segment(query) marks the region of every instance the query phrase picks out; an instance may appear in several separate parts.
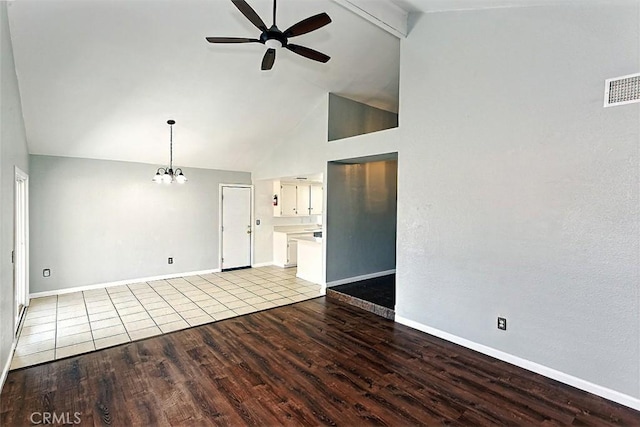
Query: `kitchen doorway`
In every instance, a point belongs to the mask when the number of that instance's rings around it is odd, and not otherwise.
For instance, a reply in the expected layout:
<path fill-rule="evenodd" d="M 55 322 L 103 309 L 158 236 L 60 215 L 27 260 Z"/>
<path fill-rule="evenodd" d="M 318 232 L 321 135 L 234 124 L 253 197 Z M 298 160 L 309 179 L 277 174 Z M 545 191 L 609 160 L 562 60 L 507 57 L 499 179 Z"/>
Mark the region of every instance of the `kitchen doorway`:
<path fill-rule="evenodd" d="M 252 263 L 253 243 L 252 211 L 253 185 L 232 185 L 220 184 L 220 267 L 222 271 L 251 267 Z"/>

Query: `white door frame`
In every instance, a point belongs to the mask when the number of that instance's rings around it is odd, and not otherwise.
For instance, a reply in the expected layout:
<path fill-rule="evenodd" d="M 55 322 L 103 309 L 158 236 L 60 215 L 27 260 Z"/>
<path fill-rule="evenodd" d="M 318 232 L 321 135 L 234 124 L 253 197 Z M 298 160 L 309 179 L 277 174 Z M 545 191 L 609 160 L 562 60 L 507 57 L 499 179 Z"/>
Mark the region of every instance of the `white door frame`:
<path fill-rule="evenodd" d="M 254 214 L 254 186 L 251 184 L 224 184 L 220 183 L 219 188 L 218 202 L 219 204 L 219 212 L 218 219 L 219 217 L 218 232 L 219 237 L 218 248 L 218 255 L 219 269 L 222 270 L 223 266 L 222 260 L 223 246 L 223 235 L 222 231 L 223 211 L 223 201 L 222 199 L 224 187 L 245 188 L 250 188 L 250 221 L 251 227 L 250 250 L 250 266 L 253 266 L 254 260 L 254 241 L 255 237 Z"/>
<path fill-rule="evenodd" d="M 14 196 L 14 236 L 13 255 L 13 283 L 14 297 L 13 301 L 14 331 L 17 334 L 21 319 L 29 303 L 29 184 L 29 178 L 27 174 L 15 165 Z M 23 304 L 23 309 L 19 311 L 20 304 Z"/>

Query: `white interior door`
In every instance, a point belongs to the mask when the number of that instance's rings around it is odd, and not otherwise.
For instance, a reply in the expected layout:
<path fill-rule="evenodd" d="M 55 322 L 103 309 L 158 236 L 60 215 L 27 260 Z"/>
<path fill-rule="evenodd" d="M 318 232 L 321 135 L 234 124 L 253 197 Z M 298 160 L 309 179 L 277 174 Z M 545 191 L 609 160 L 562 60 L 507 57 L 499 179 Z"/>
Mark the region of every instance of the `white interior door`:
<path fill-rule="evenodd" d="M 28 291 L 28 190 L 28 176 L 18 168 L 16 166 L 15 173 L 15 195 L 14 232 L 13 269 L 14 275 L 14 331 L 17 333 L 20 321 L 25 311 L 27 305 Z"/>
<path fill-rule="evenodd" d="M 227 186 L 223 185 L 221 188 L 221 269 L 226 270 L 251 266 L 252 238 L 252 216 L 251 212 L 252 206 L 252 189 L 248 186 Z"/>

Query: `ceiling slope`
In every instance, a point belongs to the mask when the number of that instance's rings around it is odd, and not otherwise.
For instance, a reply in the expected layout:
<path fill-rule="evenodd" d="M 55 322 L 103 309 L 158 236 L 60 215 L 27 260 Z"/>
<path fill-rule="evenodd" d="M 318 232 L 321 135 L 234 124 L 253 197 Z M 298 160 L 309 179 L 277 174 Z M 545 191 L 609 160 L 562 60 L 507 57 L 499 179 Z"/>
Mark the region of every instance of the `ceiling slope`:
<path fill-rule="evenodd" d="M 272 72 L 261 72 L 260 65 L 265 47 L 259 44 L 239 45 L 211 45 L 204 40 L 206 36 L 256 37 L 258 31 L 229 1 L 217 0 L 91 1 L 24 0 L 9 3 L 10 27 L 30 153 L 39 154 L 165 164 L 168 160 L 169 131 L 166 119 L 174 118 L 174 162 L 180 166 L 250 171 L 269 147 L 279 143 L 328 92 L 339 93 L 387 110 L 398 111 L 399 40 L 377 27 L 329 0 L 280 0 L 278 4 L 278 26 L 283 29 L 304 18 L 326 10 L 334 22 L 319 30 L 296 38 L 295 42 L 328 54 L 332 59 L 326 64 L 310 61 L 285 50 L 278 51 L 278 58 Z M 268 0 L 248 1 L 269 25 L 272 3 Z"/>

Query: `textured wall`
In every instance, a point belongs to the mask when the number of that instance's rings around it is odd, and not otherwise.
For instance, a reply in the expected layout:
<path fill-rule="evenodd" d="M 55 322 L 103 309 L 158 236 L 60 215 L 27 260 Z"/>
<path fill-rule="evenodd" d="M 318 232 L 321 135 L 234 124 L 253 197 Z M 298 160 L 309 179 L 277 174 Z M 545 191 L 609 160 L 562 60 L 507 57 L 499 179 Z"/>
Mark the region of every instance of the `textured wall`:
<path fill-rule="evenodd" d="M 639 222 L 639 188 L 640 104 L 603 109 L 604 79 L 640 71 L 640 4 L 635 1 L 619 2 L 576 2 L 571 5 L 428 14 L 421 17 L 402 46 L 401 81 L 402 139 L 399 160 L 397 315 L 635 397 L 640 397 Z M 506 316 L 510 328 L 505 333 L 496 329 L 496 316 Z"/>
<path fill-rule="evenodd" d="M 328 140 L 333 141 L 354 136 L 371 133 L 397 127 L 398 125 L 398 114 L 377 108 L 343 97 L 330 93 L 328 103 Z"/>
<path fill-rule="evenodd" d="M 159 185 L 151 181 L 157 165 L 33 155 L 31 159 L 31 293 L 153 276 L 219 268 L 218 239 L 219 219 L 219 183 L 248 184 L 251 180 L 249 173 L 189 168 L 183 169 L 189 180 L 186 184 Z M 51 268 L 51 277 L 45 278 L 42 273 L 43 268 Z M 167 264 L 167 257 L 174 257 L 174 265 Z"/>
<path fill-rule="evenodd" d="M 9 356 L 9 352 L 13 340 L 14 310 L 13 267 L 11 263 L 11 254 L 14 244 L 14 194 L 15 166 L 19 167 L 22 171 L 28 172 L 28 152 L 18 85 L 15 70 L 7 16 L 7 2 L 0 2 L 0 75 L 1 79 L 0 98 L 0 241 L 0 371 L 4 368 Z"/>
<path fill-rule="evenodd" d="M 397 175 L 398 161 L 392 160 L 353 164 L 329 163 L 326 184 L 327 191 L 326 256 L 326 278 L 327 282 L 395 269 L 396 265 L 396 211 Z"/>

